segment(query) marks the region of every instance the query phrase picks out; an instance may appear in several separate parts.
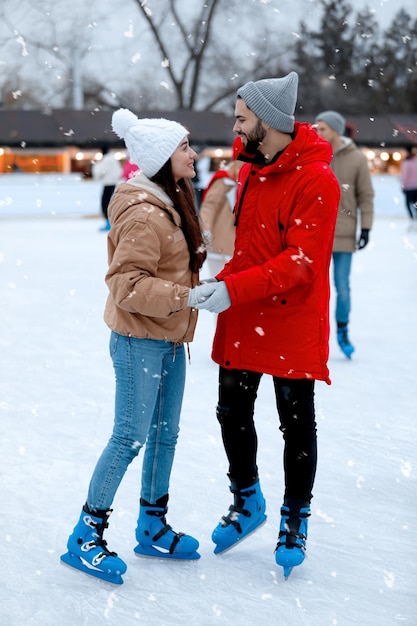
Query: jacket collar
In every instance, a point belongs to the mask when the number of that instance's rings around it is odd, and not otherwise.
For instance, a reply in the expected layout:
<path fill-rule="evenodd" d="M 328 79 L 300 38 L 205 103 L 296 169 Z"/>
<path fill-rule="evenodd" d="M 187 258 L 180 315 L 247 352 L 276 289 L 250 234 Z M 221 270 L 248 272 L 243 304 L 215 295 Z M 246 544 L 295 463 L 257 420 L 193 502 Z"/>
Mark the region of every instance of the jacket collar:
<path fill-rule="evenodd" d="M 285 147 L 284 149 L 277 152 L 271 160 L 266 161 L 265 157 L 262 152 L 258 150 L 254 153 L 247 153 L 244 149 L 238 154 L 237 159 L 246 162 L 262 167 L 270 165 L 276 162 L 286 149 Z M 291 140 L 294 140 L 295 136 L 295 133 L 291 133 Z"/>
<path fill-rule="evenodd" d="M 161 201 L 165 206 L 173 207 L 173 203 L 169 197 L 162 188 L 152 181 L 141 172 L 139 171 L 136 175 L 127 181 L 127 183 L 135 187 L 139 187 L 140 189 L 153 195 Z"/>
<path fill-rule="evenodd" d="M 341 139 L 341 144 L 335 151 L 334 149 L 334 154 L 336 154 L 349 147 L 353 145 L 353 142 L 351 138 L 346 137 L 342 136 Z"/>

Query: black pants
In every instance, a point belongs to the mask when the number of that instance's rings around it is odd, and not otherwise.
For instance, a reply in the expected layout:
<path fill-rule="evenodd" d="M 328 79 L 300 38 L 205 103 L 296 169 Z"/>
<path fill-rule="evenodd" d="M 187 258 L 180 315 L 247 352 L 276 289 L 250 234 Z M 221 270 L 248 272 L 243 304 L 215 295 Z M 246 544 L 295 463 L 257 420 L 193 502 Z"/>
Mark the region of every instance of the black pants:
<path fill-rule="evenodd" d="M 317 464 L 317 443 L 314 401 L 314 380 L 300 379 L 295 380 L 273 377 L 277 408 L 284 440 L 284 460 L 285 489 L 284 500 L 291 501 L 310 502 Z M 229 464 L 229 476 L 237 485 L 240 490 L 253 484 L 258 479 L 257 456 L 258 441 L 254 421 L 254 406 L 262 374 L 248 371 L 228 370 L 220 367 L 219 376 L 219 401 L 217 409 L 217 415 L 221 428 L 223 441 Z"/>
<path fill-rule="evenodd" d="M 115 189 L 115 185 L 108 185 L 103 187 L 101 199 L 101 209 L 105 219 L 108 219 L 108 206 L 109 204 Z"/>
<path fill-rule="evenodd" d="M 417 189 L 410 189 L 408 190 L 404 190 L 406 206 L 410 216 L 413 219 L 417 218 Z"/>

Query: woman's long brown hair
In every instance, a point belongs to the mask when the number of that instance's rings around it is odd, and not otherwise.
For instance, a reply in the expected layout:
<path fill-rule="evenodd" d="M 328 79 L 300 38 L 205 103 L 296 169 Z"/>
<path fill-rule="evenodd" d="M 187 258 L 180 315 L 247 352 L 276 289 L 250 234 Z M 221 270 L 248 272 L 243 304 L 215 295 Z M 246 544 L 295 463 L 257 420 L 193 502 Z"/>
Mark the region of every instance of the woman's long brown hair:
<path fill-rule="evenodd" d="M 199 272 L 207 255 L 206 246 L 204 242 L 198 214 L 196 208 L 195 193 L 190 179 L 181 178 L 176 184 L 172 171 L 170 158 L 163 166 L 151 179 L 156 184 L 162 188 L 172 201 L 174 206 L 181 218 L 182 228 L 188 247 L 190 255 L 190 269 L 194 272 Z"/>

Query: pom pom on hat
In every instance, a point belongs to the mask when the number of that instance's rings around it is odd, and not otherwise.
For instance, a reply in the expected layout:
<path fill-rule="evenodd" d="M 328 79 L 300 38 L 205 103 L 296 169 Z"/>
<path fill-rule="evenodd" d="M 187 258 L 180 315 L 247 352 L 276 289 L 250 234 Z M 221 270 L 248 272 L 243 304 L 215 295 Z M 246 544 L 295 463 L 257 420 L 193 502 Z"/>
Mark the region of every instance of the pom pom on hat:
<path fill-rule="evenodd" d="M 139 119 L 134 113 L 127 109 L 119 109 L 113 113 L 112 120 L 113 131 L 124 140 L 132 162 L 136 164 L 145 175 L 149 178 L 155 175 L 170 158 L 184 138 L 189 134 L 186 128 L 177 122 L 161 118 L 159 119 L 145 118 Z"/>
<path fill-rule="evenodd" d="M 329 110 L 330 111 L 325 111 L 316 116 L 315 122 L 322 121 L 335 131 L 341 136 L 345 135 L 346 123 L 345 118 L 337 112 Z"/>
<path fill-rule="evenodd" d="M 280 78 L 265 79 L 254 82 L 248 82 L 236 92 L 245 102 L 248 107 L 264 122 L 273 128 L 284 133 L 292 133 L 294 128 L 294 113 L 297 99 L 298 81 L 298 74 L 295 72 L 290 72 L 287 76 Z"/>

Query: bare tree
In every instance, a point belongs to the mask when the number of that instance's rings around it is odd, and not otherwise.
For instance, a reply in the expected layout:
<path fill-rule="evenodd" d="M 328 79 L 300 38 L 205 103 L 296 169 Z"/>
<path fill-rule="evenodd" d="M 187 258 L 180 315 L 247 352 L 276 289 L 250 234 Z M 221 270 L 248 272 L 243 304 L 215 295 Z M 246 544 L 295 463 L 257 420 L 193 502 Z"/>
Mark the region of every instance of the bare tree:
<path fill-rule="evenodd" d="M 323 12 L 319 30 L 309 30 L 304 23 L 301 32 L 302 36 L 297 47 L 296 63 L 300 76 L 299 100 L 305 114 L 314 114 L 323 109 L 332 108 L 347 113 L 361 113 L 370 112 L 374 114 L 415 112 L 417 100 L 417 22 L 404 10 L 399 11 L 386 31 L 380 35 L 378 23 L 373 12 L 365 8 L 351 18 L 352 8 L 345 0 L 319 0 Z"/>
<path fill-rule="evenodd" d="M 401 9 L 396 14 L 390 26 L 384 33 L 384 41 L 380 51 L 379 75 L 380 93 L 379 109 L 386 113 L 393 110 L 408 112 L 417 112 L 417 20 L 413 21 L 411 15 Z"/>
<path fill-rule="evenodd" d="M 287 19 L 294 14 L 291 0 L 126 0 L 115 7 L 115 0 L 71 0 L 71 11 L 66 0 L 0 0 L 0 104 L 12 108 L 113 108 L 124 106 L 135 109 L 187 109 L 232 112 L 237 88 L 247 81 L 282 75 L 293 68 L 300 73 L 299 112 L 309 114 L 324 106 L 354 110 L 360 105 L 378 112 L 394 108 L 410 112 L 415 110 L 417 88 L 416 73 L 416 24 L 408 14 L 399 13 L 392 25 L 381 37 L 371 11 L 363 9 L 355 18 L 348 0 L 297 0 L 297 14 L 304 16 L 301 24 L 292 23 L 298 33 L 292 33 Z M 319 9 L 323 15 L 316 21 Z"/>
<path fill-rule="evenodd" d="M 86 106 L 118 106 L 116 94 L 119 88 L 121 74 L 130 80 L 129 71 L 133 69 L 133 63 L 126 63 L 125 58 L 133 55 L 134 40 L 122 35 L 117 38 L 115 31 L 124 29 L 124 23 L 121 19 L 116 25 L 108 10 L 109 5 L 98 0 L 87 3 L 82 0 L 72 0 L 70 12 L 67 3 L 62 0 L 42 0 L 42 2 L 3 0 L 0 6 L 0 47 L 5 71 L 0 76 L 1 103 L 11 108 L 64 107 L 80 109 Z"/>
<path fill-rule="evenodd" d="M 281 18 L 268 3 L 243 3 L 239 0 L 208 0 L 198 3 L 187 3 L 187 10 L 180 11 L 181 3 L 176 0 L 169 0 L 163 3 L 144 0 L 134 0 L 152 35 L 155 52 L 164 68 L 175 97 L 174 108 L 211 110 L 226 108 L 230 105 L 230 98 L 242 83 L 267 76 L 276 71 L 279 57 L 288 64 L 288 39 L 280 22 Z"/>

